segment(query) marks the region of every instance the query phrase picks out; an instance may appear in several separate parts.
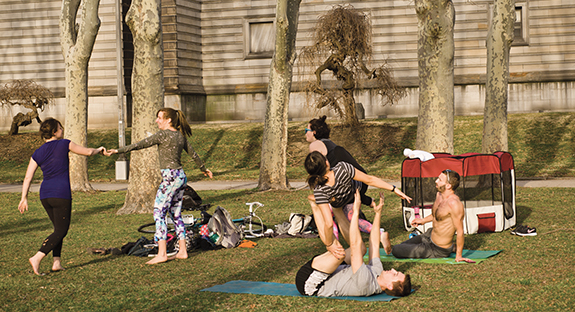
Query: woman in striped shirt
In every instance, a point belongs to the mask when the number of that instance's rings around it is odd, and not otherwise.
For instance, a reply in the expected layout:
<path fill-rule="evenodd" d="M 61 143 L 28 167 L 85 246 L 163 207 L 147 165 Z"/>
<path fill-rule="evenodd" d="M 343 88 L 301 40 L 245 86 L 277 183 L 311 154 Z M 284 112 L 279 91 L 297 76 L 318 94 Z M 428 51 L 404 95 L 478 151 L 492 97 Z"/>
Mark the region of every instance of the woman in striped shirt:
<path fill-rule="evenodd" d="M 320 237 L 328 250 L 336 257 L 340 259 L 345 256 L 345 252 L 342 246 L 333 234 L 333 220 L 330 205 L 332 206 L 334 215 L 339 226 L 340 232 L 349 243 L 349 221 L 341 209 L 346 205 L 353 205 L 355 190 L 361 187 L 361 182 L 374 187 L 389 190 L 403 199 L 411 201 L 411 198 L 406 195 L 394 186 L 374 176 L 366 174 L 354 168 L 351 164 L 344 162 L 340 162 L 332 168 L 324 155 L 319 152 L 315 151 L 307 155 L 305 162 L 305 168 L 309 175 L 307 182 L 310 188 L 315 193 L 308 197 L 314 216 L 314 220 L 317 226 Z"/>

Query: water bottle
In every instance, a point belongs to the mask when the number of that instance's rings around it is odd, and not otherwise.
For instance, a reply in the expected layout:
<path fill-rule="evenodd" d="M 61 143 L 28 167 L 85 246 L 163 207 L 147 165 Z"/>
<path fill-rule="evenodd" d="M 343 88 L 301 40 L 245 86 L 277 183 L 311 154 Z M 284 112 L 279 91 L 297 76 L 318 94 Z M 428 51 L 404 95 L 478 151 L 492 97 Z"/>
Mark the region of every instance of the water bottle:
<path fill-rule="evenodd" d="M 415 230 L 413 231 L 409 234 L 409 239 L 410 239 L 418 235 L 419 235 L 417 231 Z"/>

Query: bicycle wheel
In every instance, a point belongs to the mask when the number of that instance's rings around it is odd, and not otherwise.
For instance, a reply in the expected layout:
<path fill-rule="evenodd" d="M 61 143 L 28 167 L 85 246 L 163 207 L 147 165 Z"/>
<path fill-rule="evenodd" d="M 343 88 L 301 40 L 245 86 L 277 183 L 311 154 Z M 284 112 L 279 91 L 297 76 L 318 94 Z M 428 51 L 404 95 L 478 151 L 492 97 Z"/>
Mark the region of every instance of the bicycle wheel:
<path fill-rule="evenodd" d="M 151 223 L 145 224 L 141 226 L 137 229 L 138 232 L 152 234 L 156 233 L 155 221 Z M 171 233 L 175 231 L 174 226 L 169 224 L 167 225 L 168 229 L 168 233 Z"/>
<path fill-rule="evenodd" d="M 257 222 L 251 222 L 251 229 L 249 220 L 241 219 L 236 219 L 232 221 L 243 231 L 246 238 L 255 238 L 263 236 L 263 235 L 267 229 L 267 228 L 263 223 Z"/>

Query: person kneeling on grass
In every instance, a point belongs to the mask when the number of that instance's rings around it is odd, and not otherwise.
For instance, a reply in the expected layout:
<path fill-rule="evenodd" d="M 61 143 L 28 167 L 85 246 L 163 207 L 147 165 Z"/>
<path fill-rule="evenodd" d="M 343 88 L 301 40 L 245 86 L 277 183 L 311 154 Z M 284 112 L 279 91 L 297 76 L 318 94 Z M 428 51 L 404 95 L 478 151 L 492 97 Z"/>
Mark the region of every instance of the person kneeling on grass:
<path fill-rule="evenodd" d="M 322 297 L 339 296 L 368 296 L 378 294 L 384 291 L 389 295 L 396 296 L 405 296 L 411 293 L 411 287 L 410 276 L 394 270 L 384 271 L 379 252 L 380 236 L 378 231 L 371 231 L 369 242 L 369 265 L 364 264 L 363 257 L 366 252 L 366 248 L 361 236 L 358 223 L 359 217 L 359 209 L 361 204 L 359 190 L 356 190 L 352 218 L 349 231 L 350 241 L 350 247 L 345 250 L 345 258 L 338 259 L 329 251 L 314 257 L 299 269 L 296 275 L 296 287 L 303 296 L 318 296 Z M 374 208 L 375 214 L 373 226 L 379 228 L 382 208 L 384 201 L 383 194 L 380 192 L 380 203 Z M 324 220 L 314 220 L 323 224 Z M 346 264 L 342 264 L 345 259 Z"/>

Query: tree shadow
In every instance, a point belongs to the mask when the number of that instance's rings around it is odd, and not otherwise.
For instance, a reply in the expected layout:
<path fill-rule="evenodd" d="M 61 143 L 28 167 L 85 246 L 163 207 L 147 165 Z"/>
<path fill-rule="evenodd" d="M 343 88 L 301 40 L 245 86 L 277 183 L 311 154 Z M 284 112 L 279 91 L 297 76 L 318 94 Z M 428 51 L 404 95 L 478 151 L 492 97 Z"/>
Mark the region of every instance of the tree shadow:
<path fill-rule="evenodd" d="M 210 160 L 212 156 L 219 143 L 222 139 L 226 131 L 222 129 L 215 132 L 215 138 L 213 142 L 206 153 L 203 157 L 204 162 L 206 162 L 209 158 Z"/>
<path fill-rule="evenodd" d="M 244 156 L 240 160 L 234 167 L 237 168 L 245 168 L 249 166 L 254 160 L 254 158 L 258 158 L 257 162 L 259 165 L 259 158 L 260 158 L 263 129 L 253 129 L 249 131 L 248 138 L 248 142 L 243 146 L 242 151 Z"/>

